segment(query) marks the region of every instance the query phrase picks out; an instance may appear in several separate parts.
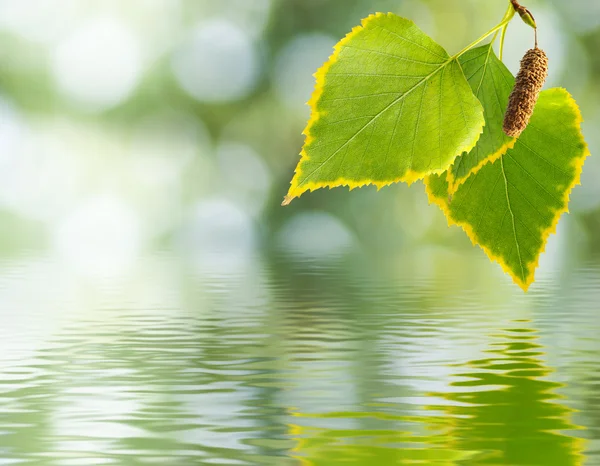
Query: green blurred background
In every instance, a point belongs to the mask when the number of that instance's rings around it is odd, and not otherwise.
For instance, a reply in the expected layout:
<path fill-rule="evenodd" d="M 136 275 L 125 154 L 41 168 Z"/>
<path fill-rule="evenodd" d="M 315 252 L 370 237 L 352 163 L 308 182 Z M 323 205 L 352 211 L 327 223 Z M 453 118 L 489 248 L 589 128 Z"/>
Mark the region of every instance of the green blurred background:
<path fill-rule="evenodd" d="M 422 185 L 388 187 L 379 193 L 373 188 L 324 190 L 304 196 L 285 209 L 279 207 L 299 158 L 315 70 L 328 58 L 336 41 L 371 12 L 388 10 L 410 18 L 453 54 L 496 23 L 506 10 L 505 0 L 224 0 L 141 0 L 137 1 L 7 0 L 0 3 L 0 222 L 0 251 L 11 256 L 33 249 L 50 248 L 77 266 L 97 268 L 99 261 L 121 267 L 143 252 L 165 246 L 196 247 L 209 251 L 222 247 L 238 254 L 265 247 L 319 254 L 348 247 L 383 252 L 387 259 L 399 250 L 440 248 L 461 253 L 461 267 L 471 260 L 498 280 L 502 279 L 457 228 L 449 229 L 439 210 L 427 206 Z M 547 87 L 565 86 L 579 102 L 585 119 L 584 131 L 594 155 L 598 143 L 600 54 L 600 7 L 596 1 L 531 1 L 528 5 L 540 22 L 540 42 L 551 58 L 551 71 Z M 594 156 L 586 164 L 581 186 L 574 191 L 570 215 L 561 221 L 558 237 L 552 238 L 547 257 L 571 259 L 597 251 L 600 222 L 600 164 Z M 518 20 L 510 25 L 505 61 L 514 73 L 523 52 L 532 45 L 532 31 Z M 546 257 L 542 264 L 542 274 L 556 262 Z"/>

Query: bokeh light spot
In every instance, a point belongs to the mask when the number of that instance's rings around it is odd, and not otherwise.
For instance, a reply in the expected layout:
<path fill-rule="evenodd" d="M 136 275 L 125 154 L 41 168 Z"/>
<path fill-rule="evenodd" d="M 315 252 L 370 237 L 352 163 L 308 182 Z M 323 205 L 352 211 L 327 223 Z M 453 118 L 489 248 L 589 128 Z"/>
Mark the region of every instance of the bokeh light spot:
<path fill-rule="evenodd" d="M 139 42 L 133 33 L 122 21 L 109 17 L 101 17 L 83 24 L 70 35 L 60 42 L 55 51 L 53 62 L 53 74 L 58 89 L 68 98 L 86 110 L 93 111 L 102 111 L 120 104 L 130 96 L 138 84 L 142 71 L 142 56 Z"/>
<path fill-rule="evenodd" d="M 257 81 L 259 74 L 259 61 L 258 54 L 250 36 L 232 22 L 221 20 L 214 20 L 199 25 L 190 35 L 173 57 L 172 66 L 176 78 L 181 87 L 191 96 L 201 101 L 218 103 L 237 100 L 246 96 L 253 88 Z"/>
<path fill-rule="evenodd" d="M 277 246 L 284 252 L 292 256 L 296 256 L 300 258 L 327 259 L 345 254 L 358 245 L 353 234 L 346 225 L 333 215 L 323 212 L 305 212 L 295 216 L 282 227 L 277 236 Z"/>

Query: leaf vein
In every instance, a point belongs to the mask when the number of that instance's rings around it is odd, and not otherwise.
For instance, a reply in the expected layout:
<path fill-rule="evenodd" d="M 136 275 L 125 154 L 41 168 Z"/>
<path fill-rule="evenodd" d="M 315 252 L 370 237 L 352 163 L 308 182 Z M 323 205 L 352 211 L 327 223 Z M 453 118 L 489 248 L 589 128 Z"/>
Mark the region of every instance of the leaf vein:
<path fill-rule="evenodd" d="M 399 60 L 422 65 L 429 66 L 436 66 L 441 63 L 434 63 L 417 60 L 412 59 L 372 49 L 364 49 L 359 47 L 348 45 L 343 45 L 342 48 L 344 49 L 348 49 L 371 53 L 396 59 Z"/>
<path fill-rule="evenodd" d="M 434 51 L 416 42 L 410 40 L 403 36 L 402 36 L 395 32 L 380 25 L 376 26 L 378 27 L 396 37 L 397 37 L 402 40 L 412 44 L 422 49 L 439 58 L 446 60 L 449 57 L 441 55 Z"/>
<path fill-rule="evenodd" d="M 563 203 L 555 197 L 555 196 L 545 189 L 545 187 L 526 169 L 509 153 L 505 154 L 517 165 L 522 169 L 524 173 L 528 175 L 556 204 L 560 205 Z"/>
<path fill-rule="evenodd" d="M 500 157 L 501 165 L 501 172 L 504 178 L 505 184 L 505 188 L 507 204 L 512 220 L 514 238 L 520 265 L 521 271 L 521 278 L 523 282 L 527 281 L 521 253 L 520 246 L 517 236 L 515 215 L 514 215 L 510 201 L 508 180 L 505 172 L 504 165 L 504 157 Z"/>

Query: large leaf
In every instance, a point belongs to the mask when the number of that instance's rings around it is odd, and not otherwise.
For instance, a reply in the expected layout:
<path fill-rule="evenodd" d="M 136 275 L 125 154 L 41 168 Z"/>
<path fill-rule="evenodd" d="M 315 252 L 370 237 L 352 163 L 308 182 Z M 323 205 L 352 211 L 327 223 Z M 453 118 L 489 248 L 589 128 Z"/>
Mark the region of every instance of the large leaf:
<path fill-rule="evenodd" d="M 312 115 L 305 132 L 306 140 L 285 204 L 308 190 L 346 185 L 352 188 L 370 184 L 380 187 L 399 181 L 412 182 L 429 174 L 445 171 L 458 155 L 473 148 L 484 126 L 483 110 L 465 78 L 457 59 L 449 56 L 445 50 L 420 30 L 413 22 L 395 15 L 378 13 L 367 18 L 337 45 L 331 59 L 316 73 L 317 85 L 311 101 Z"/>
<path fill-rule="evenodd" d="M 503 130 L 503 119 L 515 81 L 514 77 L 506 67 L 496 56 L 493 50 L 492 44 L 473 49 L 462 56 L 459 60 L 464 72 L 473 91 L 483 106 L 486 125 L 481 136 L 476 145 L 471 151 L 458 157 L 447 172 L 450 194 L 454 193 L 460 184 L 464 183 L 471 174 L 475 173 L 485 164 L 496 160 L 515 144 L 515 139 L 507 136 Z"/>
<path fill-rule="evenodd" d="M 485 165 L 457 189 L 450 202 L 448 191 L 448 184 L 444 176 L 427 177 L 426 184 L 430 200 L 440 206 L 448 218 L 449 223 L 460 225 L 475 244 L 480 245 L 491 259 L 500 263 L 505 271 L 526 291 L 533 282 L 539 256 L 544 251 L 549 235 L 554 232 L 562 214 L 568 211 L 569 196 L 572 189 L 579 181 L 584 161 L 589 152 L 580 129 L 582 118 L 576 103 L 564 89 L 551 89 L 542 93 L 528 127 L 516 142 L 515 146 L 495 161 Z"/>

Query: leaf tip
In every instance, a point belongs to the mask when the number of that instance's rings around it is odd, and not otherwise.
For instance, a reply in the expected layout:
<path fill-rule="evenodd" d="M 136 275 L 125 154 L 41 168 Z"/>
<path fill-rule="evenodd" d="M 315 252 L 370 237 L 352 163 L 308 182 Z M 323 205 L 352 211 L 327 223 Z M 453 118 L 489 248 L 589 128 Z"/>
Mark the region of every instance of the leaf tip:
<path fill-rule="evenodd" d="M 284 198 L 283 202 L 282 202 L 281 206 L 288 206 L 292 202 L 295 197 L 288 195 L 287 194 Z"/>

